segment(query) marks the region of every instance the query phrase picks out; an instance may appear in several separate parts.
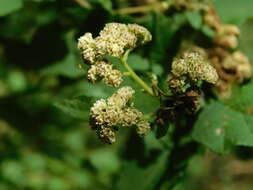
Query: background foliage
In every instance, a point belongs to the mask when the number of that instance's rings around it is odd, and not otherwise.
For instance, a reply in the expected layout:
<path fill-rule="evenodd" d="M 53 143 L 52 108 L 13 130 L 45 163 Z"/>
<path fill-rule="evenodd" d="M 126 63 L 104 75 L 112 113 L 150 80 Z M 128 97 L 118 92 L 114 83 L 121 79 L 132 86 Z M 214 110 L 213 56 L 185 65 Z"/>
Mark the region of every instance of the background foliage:
<path fill-rule="evenodd" d="M 133 16 L 114 14 L 113 10 L 142 3 L 138 1 L 134 3 L 122 0 L 90 0 L 91 9 L 87 9 L 81 6 L 78 1 L 62 0 L 0 0 L 0 167 L 0 190 L 22 189 L 41 190 L 65 190 L 136 189 L 140 190 L 171 189 L 177 184 L 174 190 L 189 189 L 239 189 L 252 189 L 253 172 L 244 168 L 252 168 L 252 161 L 248 161 L 246 165 L 238 159 L 249 159 L 253 157 L 252 149 L 240 146 L 253 146 L 253 118 L 252 114 L 253 98 L 253 80 L 249 81 L 241 87 L 235 85 L 232 98 L 223 102 L 212 100 L 207 104 L 197 117 L 187 121 L 187 125 L 179 123 L 180 128 L 170 125 L 167 133 L 157 141 L 154 132 L 143 139 L 136 136 L 131 130 L 127 130 L 120 134 L 119 141 L 114 145 L 110 146 L 102 144 L 90 129 L 88 122 L 90 105 L 99 98 L 104 98 L 110 96 L 114 90 L 101 84 L 91 85 L 84 77 L 85 71 L 78 69 L 78 65 L 82 64 L 82 60 L 76 48 L 76 43 L 79 36 L 86 32 L 97 34 L 107 22 L 138 23 L 147 27 L 153 36 L 153 41 L 143 48 L 137 50 L 129 57 L 129 64 L 143 77 L 148 77 L 151 72 L 157 73 L 160 81 L 165 79 L 170 63 L 178 48 L 178 41 L 191 30 L 208 37 L 212 37 L 212 32 L 209 28 L 203 27 L 200 12 L 189 12 L 177 14 L 169 17 L 159 12 L 153 12 L 139 16 L 138 14 Z M 221 18 L 226 23 L 237 24 L 241 29 L 240 49 L 244 51 L 253 62 L 253 38 L 251 34 L 253 29 L 253 5 L 252 0 L 216 0 L 214 3 Z M 136 97 L 136 107 L 145 113 L 153 112 L 159 106 L 159 102 L 138 91 Z M 232 152 L 224 158 L 205 151 L 204 146 L 199 146 L 198 142 L 218 153 Z M 214 134 L 218 128 L 226 131 L 229 126 L 230 130 L 220 137 Z M 125 80 L 123 84 L 129 84 L 136 89 L 140 88 L 130 80 Z M 204 181 L 214 181 L 214 187 Z M 237 166 L 237 170 L 232 168 Z"/>

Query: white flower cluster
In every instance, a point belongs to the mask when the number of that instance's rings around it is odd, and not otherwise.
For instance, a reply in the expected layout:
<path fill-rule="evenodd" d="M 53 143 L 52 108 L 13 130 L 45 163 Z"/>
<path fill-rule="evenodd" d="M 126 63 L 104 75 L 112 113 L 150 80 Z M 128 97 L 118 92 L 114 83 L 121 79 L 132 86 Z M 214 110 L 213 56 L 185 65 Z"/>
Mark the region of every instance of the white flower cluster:
<path fill-rule="evenodd" d="M 200 80 L 203 81 L 214 84 L 218 81 L 218 75 L 215 68 L 210 64 L 206 61 L 202 55 L 196 52 L 186 52 L 181 56 L 183 57 L 175 59 L 172 64 L 172 73 L 175 77 L 188 76 L 191 80 L 195 82 Z"/>
<path fill-rule="evenodd" d="M 84 60 L 90 64 L 92 64 L 98 60 L 104 59 L 104 56 L 108 55 L 120 58 L 124 53 L 127 49 L 131 49 L 135 48 L 139 44 L 144 44 L 152 39 L 150 32 L 145 28 L 136 24 L 131 24 L 125 25 L 127 24 L 113 23 L 109 23 L 105 25 L 104 29 L 100 32 L 98 37 L 93 38 L 91 33 L 87 33 L 80 37 L 78 41 L 78 48 L 80 49 L 83 56 Z"/>
<path fill-rule="evenodd" d="M 134 108 L 131 100 L 135 91 L 130 87 L 122 87 L 115 93 L 107 99 L 101 99 L 95 102 L 93 106 L 90 111 L 91 117 L 91 123 L 96 130 L 99 137 L 105 142 L 111 144 L 116 141 L 116 131 L 119 126 L 125 127 L 136 126 L 137 133 L 141 136 L 147 135 L 150 130 L 150 126 L 149 123 L 141 118 L 143 114 L 135 108 Z"/>
<path fill-rule="evenodd" d="M 140 45 L 144 44 L 152 39 L 152 37 L 148 30 L 145 28 L 136 24 L 130 24 L 110 23 L 106 24 L 102 31 L 100 31 L 99 36 L 95 38 L 93 38 L 91 33 L 86 33 L 78 39 L 78 49 L 80 50 L 84 60 L 84 62 L 91 65 L 91 67 L 88 71 L 88 78 L 92 83 L 98 80 L 102 80 L 106 84 L 113 87 L 117 87 L 121 84 L 122 80 L 122 74 L 118 69 L 113 69 L 112 65 L 108 63 L 103 61 L 106 55 L 109 55 L 114 57 L 121 58 L 127 49 L 132 49 Z"/>
<path fill-rule="evenodd" d="M 87 76 L 88 80 L 94 83 L 95 82 L 98 80 L 102 79 L 103 82 L 109 86 L 116 87 L 120 85 L 123 80 L 122 78 L 122 74 L 119 70 L 115 69 L 112 68 L 114 67 L 110 64 L 103 61 L 99 61 L 92 65 L 88 71 Z"/>

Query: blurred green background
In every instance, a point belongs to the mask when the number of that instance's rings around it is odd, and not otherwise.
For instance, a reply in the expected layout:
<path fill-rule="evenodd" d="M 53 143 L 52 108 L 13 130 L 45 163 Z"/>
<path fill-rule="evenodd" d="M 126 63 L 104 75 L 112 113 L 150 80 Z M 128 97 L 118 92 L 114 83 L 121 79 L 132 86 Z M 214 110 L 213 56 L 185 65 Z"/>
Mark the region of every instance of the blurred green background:
<path fill-rule="evenodd" d="M 154 72 L 159 76 L 163 75 L 163 65 L 158 64 L 168 61 L 165 54 L 173 36 L 181 24 L 183 19 L 189 19 L 193 26 L 198 25 L 198 18 L 182 18 L 177 15 L 176 23 L 159 13 L 152 13 L 144 18 L 140 17 L 136 18 L 111 14 L 111 9 L 143 3 L 140 1 L 124 1 L 96 0 L 90 1 L 93 9 L 84 9 L 77 1 L 65 0 L 0 0 L 0 190 L 91 190 L 120 189 L 137 190 L 141 189 L 138 184 L 149 180 L 145 177 L 155 172 L 163 170 L 164 162 L 157 159 L 163 149 L 152 134 L 145 138 L 144 141 L 132 134 L 131 130 L 122 131 L 116 144 L 111 146 L 102 144 L 95 134 L 90 128 L 88 122 L 89 106 L 98 98 L 110 96 L 113 90 L 101 84 L 91 85 L 85 79 L 85 68 L 82 64 L 82 60 L 76 48 L 76 44 L 78 37 L 86 32 L 98 33 L 105 23 L 113 21 L 122 22 L 137 22 L 145 25 L 154 34 L 154 43 L 132 55 L 129 61 L 138 72 Z M 222 190 L 253 189 L 253 161 L 241 162 L 234 156 L 220 157 L 208 151 L 204 156 L 194 156 L 191 161 L 186 173 L 182 174 L 182 180 L 175 190 Z M 253 59 L 252 46 L 248 47 L 253 38 L 247 33 L 253 29 L 253 22 L 249 21 L 241 26 L 246 37 L 241 40 L 241 48 Z M 137 107 L 147 112 L 158 106 L 157 102 L 150 99 L 141 94 L 137 94 Z M 137 164 L 139 168 L 145 168 L 146 161 L 155 164 L 153 168 L 140 172 L 136 169 L 136 162 L 130 161 L 135 159 L 136 154 L 141 161 L 143 165 Z M 140 56 L 146 54 L 152 59 L 152 64 Z M 144 150 L 144 143 L 149 145 L 149 150 Z M 130 80 L 124 83 L 134 85 Z M 231 20 L 243 24 L 241 20 Z M 67 108 L 68 114 L 61 112 Z M 247 148 L 248 154 L 253 154 Z M 84 70 L 77 67 L 81 65 Z M 144 185 L 142 189 L 148 190 Z M 138 61 L 138 66 L 133 64 Z M 72 106 L 74 110 L 69 110 Z M 124 166 L 128 170 L 123 170 Z"/>

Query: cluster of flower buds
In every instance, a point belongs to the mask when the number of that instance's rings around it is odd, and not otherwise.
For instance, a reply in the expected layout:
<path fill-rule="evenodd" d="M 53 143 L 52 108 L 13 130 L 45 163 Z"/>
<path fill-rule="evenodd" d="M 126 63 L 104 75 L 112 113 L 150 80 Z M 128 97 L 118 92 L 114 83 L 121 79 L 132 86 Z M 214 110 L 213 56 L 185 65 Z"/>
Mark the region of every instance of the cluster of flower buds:
<path fill-rule="evenodd" d="M 183 86 L 184 86 L 185 82 L 187 79 L 193 82 L 202 81 L 208 82 L 209 83 L 214 84 L 216 83 L 218 79 L 218 75 L 215 68 L 199 53 L 197 52 L 187 51 L 183 53 L 181 57 L 175 59 L 172 64 L 172 68 L 171 73 L 172 71 L 173 78 L 171 79 L 169 84 L 171 88 L 179 88 Z"/>
<path fill-rule="evenodd" d="M 249 60 L 247 56 L 245 56 L 242 52 L 238 51 L 234 51 L 233 53 L 230 52 L 220 48 L 212 49 L 215 50 L 209 54 L 212 56 L 210 60 L 211 60 L 219 74 L 219 80 L 217 84 L 215 85 L 215 89 L 218 93 L 219 97 L 222 99 L 226 99 L 230 97 L 231 95 L 231 84 L 236 82 L 237 83 L 241 83 L 248 79 L 252 78 L 252 67 Z"/>
<path fill-rule="evenodd" d="M 78 39 L 78 48 L 81 52 L 85 63 L 92 65 L 88 73 L 88 79 L 93 82 L 102 79 L 107 85 L 115 87 L 119 86 L 122 81 L 122 76 L 121 72 L 113 68 L 111 64 L 104 61 L 105 57 L 109 55 L 118 58 L 122 58 L 127 49 L 133 49 L 139 45 L 144 44 L 152 39 L 150 32 L 145 28 L 136 24 L 130 24 L 110 23 L 105 25 L 103 29 L 96 38 L 93 38 L 91 33 L 86 33 Z"/>
<path fill-rule="evenodd" d="M 90 117 L 92 128 L 96 130 L 99 137 L 106 143 L 111 144 L 116 141 L 116 132 L 119 127 L 126 127 L 135 126 L 138 135 L 143 136 L 147 135 L 151 129 L 148 121 L 142 119 L 143 114 L 135 108 L 132 102 L 132 99 L 135 92 L 131 87 L 122 87 L 115 92 L 112 96 L 107 99 L 101 99 L 95 102 L 90 111 L 91 116 Z"/>
<path fill-rule="evenodd" d="M 239 51 L 235 51 L 235 52 L 231 54 L 232 55 L 226 57 L 222 63 L 222 67 L 226 70 L 231 71 L 229 72 L 234 73 L 235 77 L 233 79 L 238 82 L 242 82 L 246 79 L 247 79 L 251 78 L 252 74 L 251 64 L 250 63 L 248 57 L 243 54 L 243 53 Z"/>
<path fill-rule="evenodd" d="M 215 67 L 219 75 L 219 80 L 216 85 L 215 88 L 220 98 L 229 98 L 231 94 L 231 83 L 236 82 L 242 83 L 245 79 L 249 79 L 252 75 L 252 71 L 251 66 L 247 57 L 242 53 L 238 51 L 231 53 L 231 49 L 236 49 L 238 46 L 238 38 L 240 34 L 240 31 L 238 27 L 234 25 L 226 25 L 222 24 L 219 17 L 215 11 L 214 7 L 210 6 L 206 6 L 203 10 L 204 23 L 212 28 L 215 33 L 215 36 L 213 40 L 213 47 L 208 51 L 209 55 L 209 59 Z"/>
<path fill-rule="evenodd" d="M 238 45 L 238 37 L 240 33 L 240 31 L 238 27 L 234 25 L 221 25 L 218 29 L 216 36 L 214 39 L 214 43 L 222 47 L 229 49 L 231 48 L 232 49 L 236 48 Z"/>
<path fill-rule="evenodd" d="M 108 63 L 104 61 L 99 61 L 92 65 L 88 71 L 87 76 L 88 80 L 94 83 L 95 82 L 102 79 L 102 80 L 105 84 L 109 86 L 116 87 L 120 85 L 123 80 L 122 77 L 122 73 L 118 70 L 113 68 L 112 64 Z"/>
<path fill-rule="evenodd" d="M 129 25 L 118 23 L 109 23 L 105 25 L 102 31 L 100 31 L 99 36 L 95 38 L 93 38 L 91 33 L 86 33 L 78 39 L 78 47 L 81 51 L 85 62 L 92 64 L 97 61 L 103 59 L 107 55 L 120 58 L 124 53 L 128 49 L 132 49 L 136 47 L 140 44 L 144 44 L 152 39 L 150 32 L 145 28 L 136 24 L 127 24 Z"/>
<path fill-rule="evenodd" d="M 240 31 L 238 27 L 234 25 L 225 25 L 220 22 L 220 19 L 216 13 L 214 7 L 210 6 L 205 6 L 203 9 L 203 13 L 204 23 L 208 26 L 212 28 L 214 30 L 216 35 L 214 39 L 214 43 L 219 46 L 224 47 L 222 48 L 232 49 L 236 48 L 238 45 L 238 37 L 240 33 Z"/>

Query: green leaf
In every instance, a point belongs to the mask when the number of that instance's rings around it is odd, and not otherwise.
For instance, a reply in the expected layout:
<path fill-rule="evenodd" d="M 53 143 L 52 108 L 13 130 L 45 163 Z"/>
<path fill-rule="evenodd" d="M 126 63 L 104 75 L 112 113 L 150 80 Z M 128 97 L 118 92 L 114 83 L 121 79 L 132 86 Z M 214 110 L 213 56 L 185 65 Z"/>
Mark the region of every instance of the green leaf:
<path fill-rule="evenodd" d="M 239 24 L 243 23 L 246 19 L 251 18 L 253 18 L 253 5 L 252 0 L 232 0 L 234 1 L 228 0 L 216 0 L 215 2 L 214 0 L 214 5 L 217 11 L 219 16 L 221 17 L 222 21 L 226 23 Z"/>
<path fill-rule="evenodd" d="M 5 180 L 10 181 L 12 183 L 19 185 L 23 184 L 25 182 L 25 178 L 24 173 L 25 173 L 25 169 L 21 163 L 16 161 L 9 160 L 2 163 L 1 171 L 2 175 L 3 176 Z"/>
<path fill-rule="evenodd" d="M 69 189 L 67 182 L 67 181 L 62 178 L 54 176 L 55 177 L 51 177 L 48 184 L 48 190 L 65 190 Z"/>
<path fill-rule="evenodd" d="M 78 68 L 77 64 L 81 64 L 81 62 L 77 61 L 77 60 L 74 54 L 68 54 L 63 60 L 52 65 L 50 65 L 42 70 L 41 73 L 44 75 L 60 75 L 65 76 L 71 78 L 76 78 L 82 76 L 86 75 L 85 74 L 84 70 Z"/>
<path fill-rule="evenodd" d="M 120 168 L 120 162 L 116 154 L 110 149 L 99 149 L 92 152 L 91 153 L 89 157 L 90 160 L 92 165 L 99 171 L 102 172 L 115 172 L 119 170 Z"/>
<path fill-rule="evenodd" d="M 79 171 L 74 170 L 74 171 L 69 174 L 69 175 L 71 179 L 74 183 L 75 184 L 76 184 L 82 188 L 79 189 L 88 189 L 89 184 L 90 186 L 91 180 L 89 174 L 86 170 L 82 171 L 79 172 Z"/>
<path fill-rule="evenodd" d="M 172 39 L 173 36 L 179 25 L 179 22 L 176 21 L 159 13 L 157 13 L 153 15 L 152 21 L 154 22 L 152 26 L 151 31 L 153 38 L 151 44 L 152 46 L 150 52 L 150 58 L 152 62 L 160 64 L 166 64 L 165 61 L 167 61 L 168 57 L 168 48 Z"/>
<path fill-rule="evenodd" d="M 19 9 L 23 6 L 23 1 L 21 0 L 1 0 L 0 3 L 0 16 L 4 16 L 10 13 Z"/>
<path fill-rule="evenodd" d="M 91 105 L 91 101 L 89 98 L 81 96 L 81 97 L 76 98 L 72 99 L 66 99 L 57 101 L 54 105 L 60 109 L 67 114 L 75 118 L 80 119 L 87 121 L 89 120 L 89 112 Z"/>
<path fill-rule="evenodd" d="M 199 12 L 195 11 L 193 12 L 186 12 L 185 15 L 188 21 L 193 28 L 198 29 L 202 26 L 202 17 Z"/>
<path fill-rule="evenodd" d="M 50 65 L 42 70 L 41 73 L 45 75 L 60 75 L 65 76 L 71 78 L 76 78 L 82 76 L 84 76 L 85 73 L 83 69 L 78 68 L 78 65 L 82 65 L 83 64 L 82 61 L 80 54 L 77 49 L 76 46 L 75 36 L 75 32 L 76 31 L 72 30 L 68 32 L 63 36 L 68 47 L 69 52 L 65 57 L 64 59 L 51 65 Z"/>
<path fill-rule="evenodd" d="M 159 158 L 150 165 L 146 167 L 142 167 L 138 165 L 135 161 L 126 161 L 123 165 L 123 167 L 121 171 L 121 175 L 116 187 L 117 190 L 128 190 L 132 189 L 145 190 L 151 190 L 155 189 L 155 187 L 160 178 L 163 173 L 166 166 L 168 153 L 169 152 L 165 151 L 159 156 Z"/>
<path fill-rule="evenodd" d="M 249 58 L 252 64 L 253 62 L 253 35 L 249 35 L 253 30 L 253 19 L 249 20 L 242 25 L 240 26 L 241 34 L 239 40 L 239 49 L 243 51 Z"/>
<path fill-rule="evenodd" d="M 23 155 L 22 160 L 24 164 L 26 167 L 27 168 L 31 169 L 32 170 L 43 170 L 46 166 L 46 161 L 47 160 L 43 159 L 43 156 L 37 153 L 33 152 L 27 152 L 27 153 Z"/>
<path fill-rule="evenodd" d="M 89 82 L 86 81 L 82 83 L 83 91 L 85 95 L 86 96 L 96 98 L 96 99 L 101 98 L 107 98 L 113 94 L 116 90 L 117 89 L 111 88 L 109 87 L 104 84 L 105 83 L 100 82 L 93 84 Z"/>
<path fill-rule="evenodd" d="M 6 81 L 11 91 L 16 92 L 20 92 L 24 91 L 27 87 L 27 80 L 23 72 L 16 70 L 16 71 L 14 70 L 9 73 Z"/>
<path fill-rule="evenodd" d="M 248 84 L 243 86 L 239 89 L 238 89 L 232 93 L 232 98 L 227 101 L 226 103 L 231 107 L 234 109 L 244 113 L 251 107 L 253 107 L 253 97 L 252 99 L 253 93 L 253 80 L 252 82 Z"/>
<path fill-rule="evenodd" d="M 159 64 L 153 63 L 152 66 L 152 72 L 157 75 L 160 76 L 162 75 L 164 71 L 163 72 L 163 67 Z"/>
<path fill-rule="evenodd" d="M 123 84 L 120 86 L 130 86 L 135 90 L 134 99 L 134 104 L 136 108 L 137 108 L 145 114 L 148 114 L 153 113 L 159 108 L 160 102 L 158 98 L 150 96 L 150 95 L 141 90 L 140 86 L 134 81 L 133 80 L 129 78 L 125 78 Z M 146 81 L 147 83 L 148 85 L 150 81 Z M 141 78 L 144 79 L 144 77 Z"/>
<path fill-rule="evenodd" d="M 205 26 L 201 27 L 201 30 L 207 37 L 212 38 L 215 36 L 215 32 L 208 26 L 204 25 Z"/>
<path fill-rule="evenodd" d="M 128 62 L 132 69 L 140 71 L 143 71 L 148 70 L 149 66 L 149 64 L 148 60 L 144 58 L 137 54 L 130 54 L 129 59 L 128 57 Z"/>
<path fill-rule="evenodd" d="M 199 116 L 194 126 L 193 133 L 192 135 L 195 140 L 203 144 L 212 150 L 218 153 L 226 153 L 229 149 L 230 145 L 253 146 L 253 140 L 252 127 L 246 119 L 244 115 L 229 108 L 217 102 L 212 102 L 211 104 L 206 106 Z"/>

